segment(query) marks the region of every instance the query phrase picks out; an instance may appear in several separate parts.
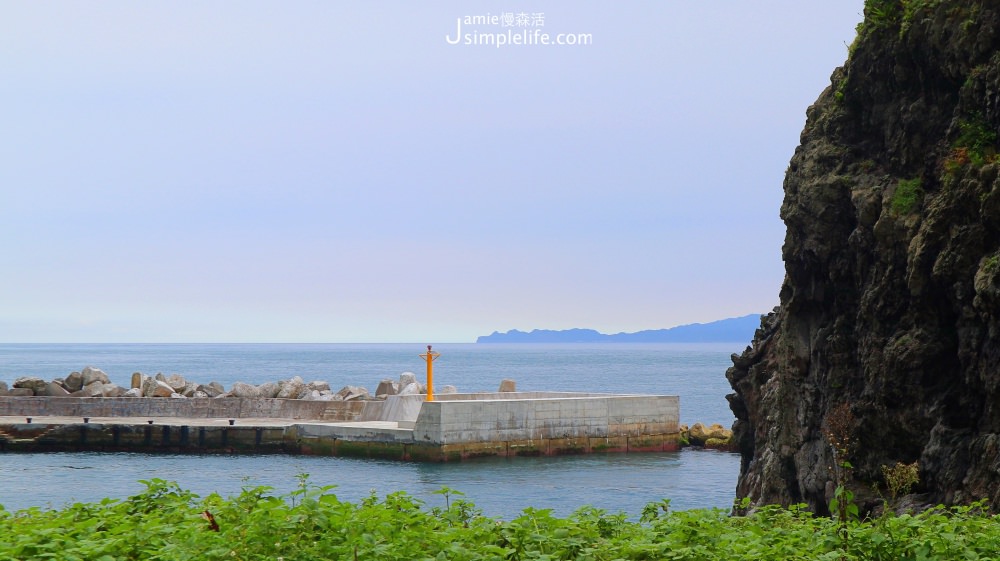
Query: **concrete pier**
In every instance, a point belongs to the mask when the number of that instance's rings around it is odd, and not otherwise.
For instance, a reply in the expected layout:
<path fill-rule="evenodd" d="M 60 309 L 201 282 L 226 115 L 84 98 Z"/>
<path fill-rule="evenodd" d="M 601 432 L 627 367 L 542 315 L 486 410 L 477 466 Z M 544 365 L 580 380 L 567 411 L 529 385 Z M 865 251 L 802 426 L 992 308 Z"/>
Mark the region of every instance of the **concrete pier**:
<path fill-rule="evenodd" d="M 678 396 L 624 395 L 560 392 L 506 392 L 440 395 L 430 403 L 422 395 L 392 396 L 380 401 L 324 402 L 273 399 L 65 398 L 33 397 L 0 397 L 0 452 L 90 450 L 196 453 L 280 453 L 362 457 L 426 461 L 447 461 L 486 456 L 524 456 L 614 452 L 676 451 L 679 437 L 679 401 Z"/>

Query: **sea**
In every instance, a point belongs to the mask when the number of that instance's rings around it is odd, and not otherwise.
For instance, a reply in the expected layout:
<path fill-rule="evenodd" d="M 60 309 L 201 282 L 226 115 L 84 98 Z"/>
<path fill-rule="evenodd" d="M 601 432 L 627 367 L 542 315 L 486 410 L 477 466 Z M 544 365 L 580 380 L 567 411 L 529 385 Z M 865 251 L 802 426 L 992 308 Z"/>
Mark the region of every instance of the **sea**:
<path fill-rule="evenodd" d="M 563 517 L 586 505 L 637 519 L 645 505 L 669 500 L 671 509 L 731 508 L 734 497 L 740 457 L 733 453 L 687 448 L 678 452 L 522 458 L 489 458 L 450 463 L 415 463 L 342 458 L 271 455 L 155 455 L 131 453 L 0 453 L 0 505 L 9 512 L 30 508 L 58 508 L 76 502 L 96 502 L 106 497 L 124 499 L 143 490 L 143 481 L 162 478 L 204 497 L 212 493 L 233 497 L 245 489 L 263 486 L 276 496 L 291 492 L 303 484 L 332 487 L 339 499 L 354 501 L 404 490 L 430 507 L 444 505 L 443 488 L 454 489 L 488 516 L 511 520 L 526 508 L 549 509 Z M 681 422 L 731 425 L 734 419 L 724 395 L 732 393 L 724 374 L 731 363 L 730 354 L 740 352 L 746 343 L 456 344 L 433 344 L 440 356 L 434 363 L 434 386 L 455 385 L 460 392 L 495 391 L 503 379 L 513 379 L 520 391 L 571 391 L 679 395 Z M 199 383 L 218 382 L 228 388 L 237 381 L 257 384 L 294 377 L 327 381 L 334 390 L 347 385 L 365 386 L 373 391 L 380 381 L 410 371 L 424 378 L 423 344 L 0 344 L 0 379 L 10 384 L 20 376 L 36 376 L 48 380 L 91 366 L 102 369 L 117 384 L 128 387 L 133 372 L 179 374 Z"/>

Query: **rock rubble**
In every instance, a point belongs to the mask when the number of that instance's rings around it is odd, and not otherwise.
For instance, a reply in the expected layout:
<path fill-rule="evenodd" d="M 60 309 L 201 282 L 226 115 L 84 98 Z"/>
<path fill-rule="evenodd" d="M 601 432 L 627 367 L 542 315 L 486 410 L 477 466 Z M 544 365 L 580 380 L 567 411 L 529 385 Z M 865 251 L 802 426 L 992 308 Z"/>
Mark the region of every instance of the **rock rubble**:
<path fill-rule="evenodd" d="M 37 377 L 26 376 L 17 378 L 9 387 L 5 381 L 0 381 L 0 396 L 87 397 L 203 398 L 218 398 L 293 399 L 319 401 L 347 401 L 384 399 L 390 395 L 426 394 L 426 386 L 418 382 L 413 372 L 403 372 L 398 380 L 382 379 L 374 396 L 363 386 L 346 385 L 338 391 L 333 391 L 327 381 L 305 381 L 298 375 L 288 379 L 256 385 L 244 382 L 234 382 L 228 391 L 222 384 L 214 381 L 204 384 L 192 381 L 179 374 L 149 376 L 139 372 L 132 374 L 129 389 L 116 384 L 100 369 L 88 366 L 78 372 L 74 371 L 65 377 L 47 381 Z M 455 386 L 443 386 L 438 393 L 457 393 Z"/>

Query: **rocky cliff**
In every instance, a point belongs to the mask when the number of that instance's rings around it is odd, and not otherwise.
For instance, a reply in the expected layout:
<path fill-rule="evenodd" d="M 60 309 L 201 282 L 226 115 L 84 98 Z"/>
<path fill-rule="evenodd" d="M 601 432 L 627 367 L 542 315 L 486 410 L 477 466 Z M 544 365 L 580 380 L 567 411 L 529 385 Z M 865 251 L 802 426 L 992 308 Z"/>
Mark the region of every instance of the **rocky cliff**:
<path fill-rule="evenodd" d="M 845 66 L 834 71 L 830 85 L 807 111 L 807 122 L 786 174 L 781 215 L 788 229 L 782 251 L 786 269 L 778 308 L 764 319 L 751 344 L 726 373 L 735 393 L 728 396 L 737 420 L 733 428 L 743 460 L 736 494 L 757 503 L 803 503 L 824 514 L 835 486 L 830 433 L 843 432 L 845 458 L 853 464 L 848 484 L 869 507 L 885 488 L 881 466 L 918 462 L 920 479 L 908 501 L 962 503 L 987 498 L 1000 505 L 1000 172 L 997 140 L 1000 127 L 1000 3 L 993 1 L 869 0 Z"/>

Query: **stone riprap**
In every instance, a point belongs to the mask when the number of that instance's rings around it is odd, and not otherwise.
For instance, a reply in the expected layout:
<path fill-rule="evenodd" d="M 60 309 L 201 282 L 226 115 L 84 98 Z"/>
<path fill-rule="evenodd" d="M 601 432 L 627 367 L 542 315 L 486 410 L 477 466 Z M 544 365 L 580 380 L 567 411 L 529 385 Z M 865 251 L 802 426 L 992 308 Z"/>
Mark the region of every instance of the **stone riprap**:
<path fill-rule="evenodd" d="M 365 387 L 349 385 L 335 392 L 326 381 L 315 381 L 307 382 L 298 376 L 283 380 L 256 385 L 243 382 L 235 382 L 227 391 L 223 385 L 213 381 L 207 384 L 191 381 L 178 374 L 148 376 L 140 372 L 133 373 L 127 389 L 112 382 L 102 370 L 88 366 L 78 372 L 74 371 L 64 378 L 57 378 L 47 381 L 41 378 L 28 376 L 16 378 L 10 387 L 6 382 L 0 381 L 0 397 L 92 397 L 115 398 L 122 397 L 197 398 L 293 399 L 315 401 L 346 401 L 384 399 L 389 395 L 406 394 L 426 394 L 426 387 L 419 383 L 412 372 L 405 372 L 400 375 L 399 380 L 383 379 L 373 397 Z M 454 386 L 444 386 L 438 393 L 456 393 Z"/>
<path fill-rule="evenodd" d="M 706 427 L 703 423 L 695 423 L 689 427 L 683 424 L 679 427 L 681 446 L 695 446 L 726 451 L 736 451 L 732 430 L 728 429 L 717 423 Z"/>

